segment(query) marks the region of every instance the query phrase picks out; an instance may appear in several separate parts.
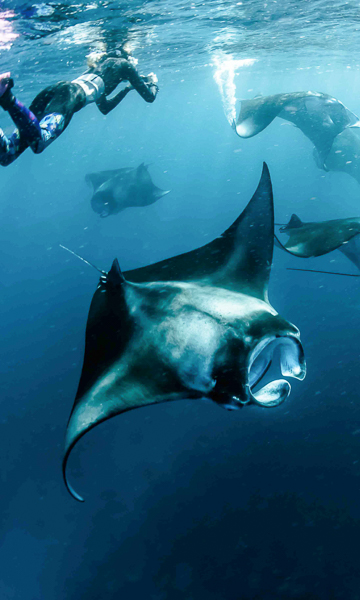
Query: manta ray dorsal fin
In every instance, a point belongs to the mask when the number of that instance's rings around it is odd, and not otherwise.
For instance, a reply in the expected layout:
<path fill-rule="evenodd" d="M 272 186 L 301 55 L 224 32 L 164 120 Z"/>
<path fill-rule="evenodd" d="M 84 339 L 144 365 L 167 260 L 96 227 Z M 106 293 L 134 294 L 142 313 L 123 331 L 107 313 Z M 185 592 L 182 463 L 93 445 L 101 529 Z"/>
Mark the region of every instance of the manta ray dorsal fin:
<path fill-rule="evenodd" d="M 143 162 L 136 169 L 138 177 L 143 177 L 146 181 L 150 179 L 151 181 L 151 178 L 148 172 L 148 165 L 144 165 L 146 164 Z"/>
<path fill-rule="evenodd" d="M 290 218 L 289 222 L 286 226 L 281 229 L 281 231 L 284 231 L 288 229 L 298 228 L 303 226 L 303 222 L 301 220 L 296 214 L 292 214 L 291 218 Z"/>
<path fill-rule="evenodd" d="M 223 235 L 224 239 L 230 238 L 233 247 L 225 265 L 213 274 L 210 278 L 212 284 L 243 292 L 267 301 L 267 291 L 272 262 L 274 241 L 274 211 L 271 179 L 267 165 L 264 162 L 261 178 L 255 193 L 241 215 Z"/>
<path fill-rule="evenodd" d="M 114 287 L 121 286 L 124 282 L 125 284 L 125 279 L 120 267 L 117 257 L 113 262 L 110 271 L 107 273 L 106 278 L 109 283 Z"/>

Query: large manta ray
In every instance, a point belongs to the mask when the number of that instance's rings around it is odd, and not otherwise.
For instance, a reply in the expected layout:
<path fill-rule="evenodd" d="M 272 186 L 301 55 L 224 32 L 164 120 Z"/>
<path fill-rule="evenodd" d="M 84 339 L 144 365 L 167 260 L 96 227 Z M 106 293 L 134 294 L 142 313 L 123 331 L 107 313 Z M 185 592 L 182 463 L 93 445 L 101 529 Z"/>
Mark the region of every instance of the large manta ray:
<path fill-rule="evenodd" d="M 124 168 L 102 171 L 86 175 L 85 181 L 93 186 L 93 195 L 91 199 L 91 203 L 93 210 L 103 218 L 120 212 L 129 207 L 143 207 L 154 203 L 170 192 L 162 190 L 154 185 L 151 178 L 146 165 L 143 163 L 136 168 Z"/>
<path fill-rule="evenodd" d="M 360 270 L 360 242 L 359 238 L 360 230 L 360 218 L 351 218 L 332 220 L 320 222 L 302 222 L 296 214 L 293 214 L 289 222 L 286 226 L 280 228 L 280 231 L 289 235 L 288 241 L 283 245 L 276 236 L 276 245 L 291 254 L 298 257 L 305 258 L 315 257 L 324 255 L 338 249 Z"/>
<path fill-rule="evenodd" d="M 253 197 L 241 215 L 222 235 L 203 247 L 148 266 L 122 273 L 116 258 L 109 273 L 104 272 L 93 298 L 88 316 L 84 362 L 79 386 L 67 429 L 63 467 L 65 481 L 71 494 L 78 500 L 83 500 L 66 481 L 66 466 L 71 449 L 85 433 L 100 423 L 123 412 L 151 404 L 174 400 L 206 397 L 228 409 L 237 409 L 251 403 L 263 406 L 276 406 L 287 398 L 291 388 L 287 380 L 272 381 L 260 389 L 254 389 L 268 369 L 274 349 L 278 344 L 282 375 L 302 380 L 305 376 L 305 362 L 298 329 L 279 315 L 269 303 L 267 290 L 273 254 L 274 222 L 272 190 L 268 167 L 264 164 L 261 180 Z"/>
<path fill-rule="evenodd" d="M 238 135 L 243 138 L 250 138 L 261 132 L 277 117 L 292 123 L 301 130 L 315 146 L 314 157 L 318 166 L 325 170 L 344 171 L 351 175 L 360 182 L 360 123 L 358 117 L 348 109 L 338 100 L 326 94 L 310 91 L 279 94 L 264 97 L 259 96 L 249 100 L 243 100 L 237 122 L 232 125 Z"/>

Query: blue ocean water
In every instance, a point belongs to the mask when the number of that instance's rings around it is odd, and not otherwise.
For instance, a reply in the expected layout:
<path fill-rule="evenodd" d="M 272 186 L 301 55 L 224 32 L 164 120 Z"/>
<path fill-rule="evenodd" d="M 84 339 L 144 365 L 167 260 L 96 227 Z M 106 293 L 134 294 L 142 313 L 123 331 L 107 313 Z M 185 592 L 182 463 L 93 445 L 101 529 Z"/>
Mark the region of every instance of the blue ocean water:
<path fill-rule="evenodd" d="M 12 70 L 17 96 L 27 104 L 45 86 L 62 79 L 70 80 L 84 72 L 86 53 L 126 42 L 139 62 L 140 73 L 157 72 L 160 92 L 154 104 L 146 104 L 134 91 L 106 118 L 92 105 L 78 113 L 65 133 L 40 156 L 29 151 L 0 173 L 1 255 L 0 301 L 1 319 L 1 491 L 0 598 L 6 600 L 134 600 L 196 600 L 359 599 L 360 475 L 359 345 L 360 315 L 359 280 L 287 271 L 290 266 L 357 273 L 341 253 L 310 260 L 298 260 L 275 249 L 269 295 L 277 311 L 300 328 L 308 366 L 307 379 L 295 383 L 289 400 L 272 412 L 255 407 L 229 413 L 206 401 L 167 403 L 127 413 L 96 428 L 79 443 L 70 460 L 71 479 L 87 500 L 78 505 L 65 490 L 61 475 L 64 434 L 80 375 L 88 310 L 99 274 L 58 247 L 62 243 L 107 271 L 116 256 L 125 271 L 201 246 L 222 233 L 242 211 L 256 188 L 265 159 L 272 176 L 277 222 L 286 222 L 294 211 L 307 221 L 359 216 L 359 183 L 344 173 L 327 173 L 315 167 L 311 143 L 298 129 L 278 119 L 254 139 L 243 140 L 235 135 L 227 120 L 243 98 L 309 89 L 330 94 L 360 115 L 359 2 L 304 1 L 264 2 L 162 2 L 27 3 L 0 1 L 0 72 Z M 105 220 L 91 211 L 87 172 L 136 166 L 145 161 L 156 185 L 172 192 L 150 207 L 132 208 Z M 7 114 L 0 112 L 0 127 L 9 132 L 13 129 Z"/>

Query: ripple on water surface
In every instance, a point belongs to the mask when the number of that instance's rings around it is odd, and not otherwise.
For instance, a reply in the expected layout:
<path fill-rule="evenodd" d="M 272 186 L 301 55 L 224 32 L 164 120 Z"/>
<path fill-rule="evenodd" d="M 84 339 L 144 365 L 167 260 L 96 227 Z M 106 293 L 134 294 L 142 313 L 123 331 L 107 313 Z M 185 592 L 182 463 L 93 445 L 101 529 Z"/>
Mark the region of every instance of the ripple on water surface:
<path fill-rule="evenodd" d="M 237 60 L 265 58 L 271 59 L 273 69 L 290 67 L 295 55 L 305 66 L 320 64 L 323 60 L 356 67 L 360 43 L 358 33 L 360 14 L 358 2 L 353 1 L 305 0 L 298 2 L 291 0 L 281 2 L 257 0 L 238 2 L 219 0 L 208 0 L 200 2 L 181 2 L 165 0 L 124 2 L 120 0 L 82 3 L 62 2 L 25 3 L 21 0 L 0 0 L 0 68 L 16 68 L 22 79 L 35 64 L 38 78 L 47 80 L 46 74 L 56 72 L 60 77 L 69 75 L 69 68 L 78 69 L 83 63 L 84 54 L 91 49 L 114 48 L 120 43 L 127 43 L 144 65 L 148 64 L 165 69 L 200 67 L 212 62 L 219 51 Z"/>

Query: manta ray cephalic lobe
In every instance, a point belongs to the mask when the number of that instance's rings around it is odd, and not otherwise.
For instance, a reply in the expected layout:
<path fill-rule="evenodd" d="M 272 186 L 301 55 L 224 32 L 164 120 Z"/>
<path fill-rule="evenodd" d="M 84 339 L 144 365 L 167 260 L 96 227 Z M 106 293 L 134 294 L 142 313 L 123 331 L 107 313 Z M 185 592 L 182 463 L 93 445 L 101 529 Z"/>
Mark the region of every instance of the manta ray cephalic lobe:
<path fill-rule="evenodd" d="M 63 466 L 64 478 L 69 491 L 77 500 L 83 501 L 67 481 L 66 468 L 70 451 L 85 433 L 103 421 L 129 410 L 152 404 L 173 400 L 207 398 L 228 409 L 238 409 L 250 403 L 270 407 L 281 404 L 290 394 L 290 384 L 284 379 L 275 380 L 261 387 L 256 388 L 270 365 L 275 347 L 279 348 L 281 375 L 303 380 L 307 371 L 298 329 L 279 315 L 269 303 L 267 292 L 272 260 L 274 239 L 274 214 L 271 182 L 268 167 L 264 164 L 261 180 L 254 195 L 240 216 L 222 235 L 203 247 L 145 267 L 122 273 L 116 258 L 109 272 L 102 275 L 92 300 L 87 323 L 84 363 L 76 397 L 67 428 Z"/>

